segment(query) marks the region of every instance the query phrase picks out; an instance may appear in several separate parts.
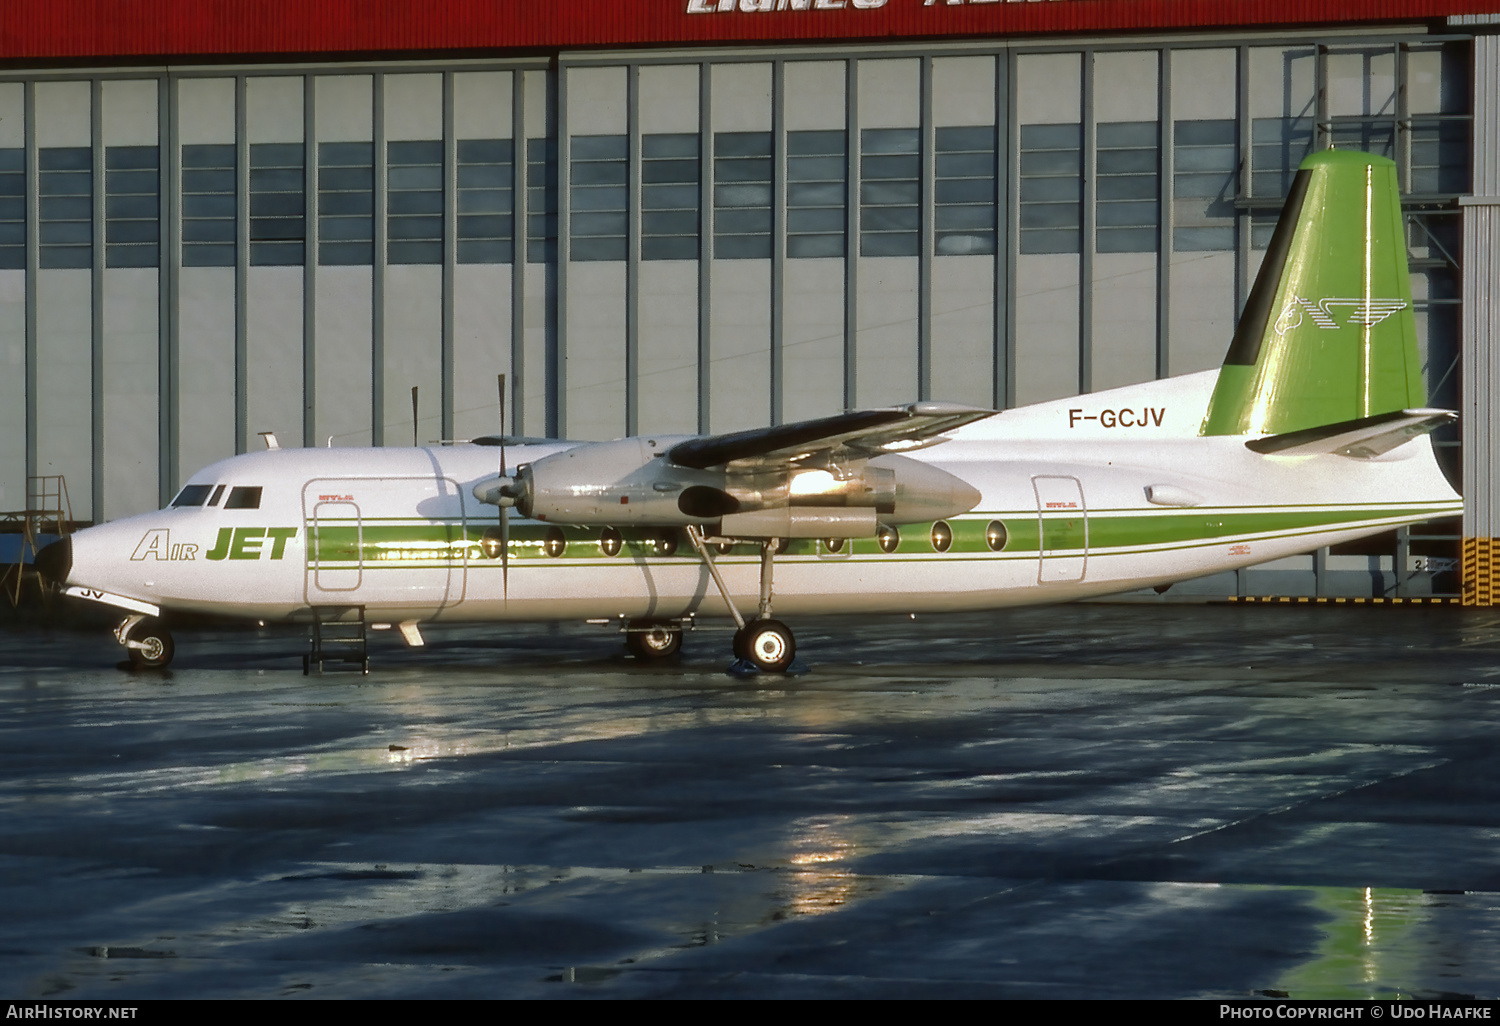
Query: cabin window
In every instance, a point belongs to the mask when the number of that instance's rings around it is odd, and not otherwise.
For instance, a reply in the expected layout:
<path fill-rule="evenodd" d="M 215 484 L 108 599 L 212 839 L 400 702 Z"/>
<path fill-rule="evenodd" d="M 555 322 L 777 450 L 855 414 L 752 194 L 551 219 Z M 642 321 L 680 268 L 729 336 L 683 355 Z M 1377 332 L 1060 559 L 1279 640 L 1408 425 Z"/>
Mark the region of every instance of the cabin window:
<path fill-rule="evenodd" d="M 883 552 L 888 553 L 895 552 L 900 542 L 900 535 L 896 528 L 888 525 L 880 525 L 877 538 L 879 546 Z"/>
<path fill-rule="evenodd" d="M 260 509 L 262 486 L 237 486 L 232 488 L 224 507 L 226 509 Z"/>
<path fill-rule="evenodd" d="M 933 549 L 938 552 L 947 552 L 951 547 L 953 536 L 951 527 L 945 522 L 939 521 L 932 526 L 930 536 Z"/>
<path fill-rule="evenodd" d="M 566 549 L 566 539 L 560 528 L 551 527 L 546 534 L 543 545 L 544 550 L 547 556 L 556 558 L 562 556 Z"/>
<path fill-rule="evenodd" d="M 988 525 L 986 531 L 986 543 L 992 551 L 998 552 L 1004 549 L 1008 541 L 1008 532 L 1003 523 L 999 521 L 991 521 Z"/>
<path fill-rule="evenodd" d="M 652 554 L 660 556 L 670 556 L 676 553 L 678 546 L 677 532 L 670 529 L 664 529 L 654 534 L 650 540 Z"/>
<path fill-rule="evenodd" d="M 198 507 L 204 505 L 206 500 L 213 489 L 213 485 L 203 484 L 188 484 L 181 490 L 171 503 L 171 507 Z"/>
<path fill-rule="evenodd" d="M 225 489 L 225 485 L 219 484 L 214 490 L 212 495 L 208 501 L 207 506 L 217 506 L 222 496 Z"/>
<path fill-rule="evenodd" d="M 606 527 L 602 532 L 600 538 L 601 551 L 607 556 L 612 557 L 618 555 L 622 548 L 623 538 L 620 532 L 612 527 Z"/>

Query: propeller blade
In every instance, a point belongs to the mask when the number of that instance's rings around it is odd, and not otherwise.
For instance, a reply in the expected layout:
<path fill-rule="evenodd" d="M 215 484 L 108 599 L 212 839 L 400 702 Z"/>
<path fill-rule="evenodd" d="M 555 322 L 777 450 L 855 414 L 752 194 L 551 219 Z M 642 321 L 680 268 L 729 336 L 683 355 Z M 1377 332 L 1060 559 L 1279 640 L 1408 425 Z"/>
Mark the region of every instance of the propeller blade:
<path fill-rule="evenodd" d="M 509 507 L 502 502 L 499 506 L 499 525 L 501 538 L 502 580 L 504 598 L 508 602 L 509 523 Z M 506 375 L 500 374 L 497 379 L 500 418 L 499 467 L 501 478 L 507 477 L 505 446 L 506 418 Z"/>
<path fill-rule="evenodd" d="M 413 447 L 418 446 L 418 386 L 413 386 L 411 391 L 413 418 Z"/>

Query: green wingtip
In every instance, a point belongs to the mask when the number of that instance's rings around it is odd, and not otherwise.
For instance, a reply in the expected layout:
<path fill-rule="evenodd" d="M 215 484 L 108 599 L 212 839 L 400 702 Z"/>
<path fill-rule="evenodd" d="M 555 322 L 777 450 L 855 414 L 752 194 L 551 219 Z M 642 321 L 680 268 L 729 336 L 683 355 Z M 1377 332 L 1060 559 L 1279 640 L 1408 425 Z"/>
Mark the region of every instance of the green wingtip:
<path fill-rule="evenodd" d="M 1324 150 L 1303 160 L 1221 371 L 1203 426 L 1203 435 L 1278 434 L 1425 405 L 1406 253 L 1405 228 L 1394 161 L 1357 151 Z"/>

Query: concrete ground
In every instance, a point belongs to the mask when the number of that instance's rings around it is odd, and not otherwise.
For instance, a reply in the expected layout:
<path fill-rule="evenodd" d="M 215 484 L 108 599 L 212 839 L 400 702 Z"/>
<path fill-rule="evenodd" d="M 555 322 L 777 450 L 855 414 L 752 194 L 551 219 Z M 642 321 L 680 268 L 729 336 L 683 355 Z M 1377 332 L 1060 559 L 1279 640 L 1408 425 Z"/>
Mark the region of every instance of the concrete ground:
<path fill-rule="evenodd" d="M 907 620 L 794 622 L 808 673 L 790 678 L 726 676 L 728 634 L 693 634 L 679 663 L 645 667 L 622 655 L 617 637 L 583 625 L 430 629 L 425 650 L 379 636 L 370 675 L 301 676 L 302 636 L 290 630 L 179 632 L 177 664 L 165 674 L 121 671 L 121 651 L 104 634 L 10 624 L 0 637 L 0 996 L 15 998 L 283 997 L 1367 997 L 1500 994 L 1500 614 L 1468 609 L 1083 606 Z"/>

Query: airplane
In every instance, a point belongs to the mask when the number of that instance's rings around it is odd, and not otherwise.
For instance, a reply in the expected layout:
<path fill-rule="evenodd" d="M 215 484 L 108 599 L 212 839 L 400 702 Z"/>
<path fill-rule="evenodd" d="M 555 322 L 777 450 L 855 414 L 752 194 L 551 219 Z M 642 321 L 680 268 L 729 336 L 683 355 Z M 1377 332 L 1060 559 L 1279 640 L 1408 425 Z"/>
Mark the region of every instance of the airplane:
<path fill-rule="evenodd" d="M 852 411 L 813 420 L 712 436 L 649 435 L 596 443 L 487 437 L 464 443 L 406 448 L 272 448 L 219 461 L 192 476 L 167 508 L 85 529 L 39 552 L 35 569 L 65 592 L 126 613 L 115 633 L 137 667 L 167 666 L 176 648 L 163 615 L 187 611 L 285 622 L 344 616 L 399 628 L 408 644 L 421 644 L 421 624 L 576 619 L 617 623 L 632 654 L 646 662 L 675 654 L 700 617 L 734 620 L 733 655 L 749 669 L 785 673 L 796 655 L 795 635 L 778 615 L 939 613 L 1061 602 L 1153 587 L 1301 553 L 1460 511 L 1463 504 L 1437 463 L 1430 433 L 1457 415 L 1425 405 L 1395 164 L 1375 155 L 1329 149 L 1303 160 L 1221 368 L 998 412 L 937 402 Z"/>

